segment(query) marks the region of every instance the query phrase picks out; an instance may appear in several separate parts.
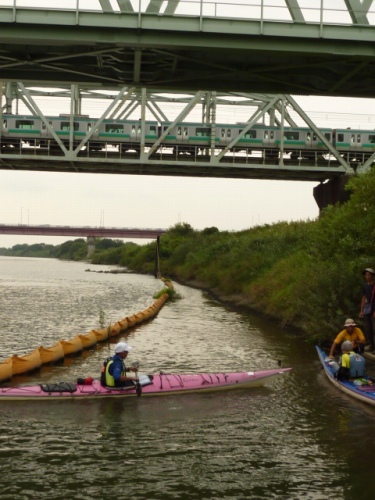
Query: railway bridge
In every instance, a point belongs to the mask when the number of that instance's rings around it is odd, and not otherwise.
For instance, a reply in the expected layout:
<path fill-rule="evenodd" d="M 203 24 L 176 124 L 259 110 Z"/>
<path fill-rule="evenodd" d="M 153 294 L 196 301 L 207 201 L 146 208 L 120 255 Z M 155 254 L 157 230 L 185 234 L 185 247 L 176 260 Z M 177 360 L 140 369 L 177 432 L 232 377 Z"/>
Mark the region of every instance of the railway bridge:
<path fill-rule="evenodd" d="M 67 226 L 39 225 L 21 224 L 16 225 L 8 224 L 0 224 L 0 234 L 15 235 L 21 234 L 26 235 L 63 236 L 86 237 L 88 246 L 88 258 L 95 252 L 95 242 L 96 238 L 111 238 L 156 239 L 155 256 L 155 276 L 159 276 L 160 272 L 159 258 L 160 252 L 160 238 L 167 230 L 160 228 L 123 228 L 113 227 Z"/>
<path fill-rule="evenodd" d="M 306 180 L 319 182 L 315 192 L 319 206 L 340 198 L 342 185 L 346 176 L 368 171 L 374 160 L 374 153 L 352 159 L 341 154 L 298 104 L 295 95 L 310 95 L 372 98 L 374 93 L 375 63 L 375 7 L 372 0 L 310 0 L 306 2 L 302 0 L 167 0 L 65 0 L 64 7 L 56 8 L 56 2 L 32 0 L 0 0 L 0 136 L 4 136 L 4 117 L 8 115 L 37 116 L 57 148 L 41 147 L 37 140 L 25 142 L 21 136 L 12 148 L 0 147 L 0 169 L 88 172 L 129 174 Z M 280 127 L 306 127 L 313 131 L 324 150 L 324 154 L 289 158 L 282 132 L 277 155 L 235 153 L 240 141 L 257 123 Z M 89 148 L 95 133 L 105 121 L 116 119 L 139 121 L 139 149 L 122 155 L 121 150 Z M 165 138 L 178 123 L 190 120 L 192 115 L 195 122 L 209 125 L 211 130 L 207 147 L 193 150 L 188 154 L 172 154 L 165 146 Z M 228 141 L 224 147 L 218 148 L 214 131 L 228 107 L 245 109 L 248 113 L 239 136 Z M 167 129 L 161 131 L 152 144 L 146 143 L 145 124 L 150 119 L 168 123 Z M 50 123 L 50 114 L 64 116 L 70 125 L 64 141 Z M 74 118 L 85 114 L 92 118 L 89 130 L 77 140 L 74 131 Z"/>

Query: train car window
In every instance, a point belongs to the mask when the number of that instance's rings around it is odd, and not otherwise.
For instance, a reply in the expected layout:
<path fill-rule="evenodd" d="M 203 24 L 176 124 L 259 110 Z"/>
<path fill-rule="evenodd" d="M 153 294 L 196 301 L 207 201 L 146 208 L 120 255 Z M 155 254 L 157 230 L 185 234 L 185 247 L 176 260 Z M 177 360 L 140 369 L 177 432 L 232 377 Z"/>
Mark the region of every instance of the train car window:
<path fill-rule="evenodd" d="M 225 129 L 221 129 L 221 137 L 224 138 L 225 136 Z"/>
<path fill-rule="evenodd" d="M 138 129 L 138 134 L 141 134 L 141 127 L 139 124 Z"/>
<path fill-rule="evenodd" d="M 327 132 L 324 134 L 324 136 L 329 142 L 331 139 L 331 134 Z"/>
<path fill-rule="evenodd" d="M 227 137 L 230 138 L 231 138 L 231 131 L 229 128 L 227 131 Z"/>
<path fill-rule="evenodd" d="M 351 143 L 355 143 L 355 136 L 353 133 L 351 136 Z"/>
<path fill-rule="evenodd" d="M 315 133 L 313 135 L 313 141 L 317 141 L 317 137 Z"/>
<path fill-rule="evenodd" d="M 294 131 L 293 132 L 287 131 L 284 134 L 284 139 L 287 140 L 298 140 L 299 138 L 299 133 Z"/>
<path fill-rule="evenodd" d="M 182 136 L 180 135 L 182 135 L 182 131 L 181 127 L 178 127 L 177 134 L 178 135 Z"/>
<path fill-rule="evenodd" d="M 308 132 L 306 138 L 307 141 L 311 141 L 311 136 L 310 132 Z"/>
<path fill-rule="evenodd" d="M 249 130 L 243 135 L 243 138 L 248 139 L 256 138 L 256 130 L 251 130 L 253 129 Z M 241 131 L 243 130 L 239 130 L 239 133 L 243 132 Z M 267 138 L 266 135 L 265 138 Z"/>
<path fill-rule="evenodd" d="M 7 121 L 5 118 L 3 121 L 3 127 L 6 128 L 7 128 Z"/>
<path fill-rule="evenodd" d="M 265 131 L 264 134 L 264 139 L 268 139 L 269 136 L 268 131 Z"/>
<path fill-rule="evenodd" d="M 123 125 L 121 124 L 106 124 L 105 129 L 106 133 L 118 134 L 123 133 L 124 133 Z"/>
<path fill-rule="evenodd" d="M 156 134 L 156 126 L 150 126 L 150 133 Z"/>
<path fill-rule="evenodd" d="M 89 123 L 87 125 L 87 131 L 90 131 L 92 127 L 92 125 L 93 124 Z"/>
<path fill-rule="evenodd" d="M 343 133 L 339 133 L 337 136 L 337 141 L 339 142 L 343 142 L 344 140 L 344 135 Z"/>
<path fill-rule="evenodd" d="M 61 122 L 60 126 L 60 130 L 63 131 L 70 131 L 70 122 Z M 79 124 L 78 122 L 74 122 L 74 126 L 73 127 L 74 131 L 78 131 L 79 129 Z"/>
<path fill-rule="evenodd" d="M 359 133 L 357 136 L 357 143 L 361 143 L 361 136 Z"/>
<path fill-rule="evenodd" d="M 43 121 L 42 123 L 42 129 L 45 130 L 46 129 L 46 125 Z"/>
<path fill-rule="evenodd" d="M 271 140 L 274 139 L 274 131 L 270 131 L 270 138 Z"/>
<path fill-rule="evenodd" d="M 210 129 L 208 128 L 196 128 L 196 136 L 201 137 L 210 137 Z"/>
<path fill-rule="evenodd" d="M 184 127 L 184 136 L 187 137 L 188 135 L 188 128 L 186 127 Z"/>
<path fill-rule="evenodd" d="M 24 130 L 32 130 L 34 127 L 34 121 L 32 120 L 16 120 L 16 128 Z"/>
<path fill-rule="evenodd" d="M 375 135 L 369 135 L 369 142 L 373 144 L 374 142 L 375 144 Z"/>

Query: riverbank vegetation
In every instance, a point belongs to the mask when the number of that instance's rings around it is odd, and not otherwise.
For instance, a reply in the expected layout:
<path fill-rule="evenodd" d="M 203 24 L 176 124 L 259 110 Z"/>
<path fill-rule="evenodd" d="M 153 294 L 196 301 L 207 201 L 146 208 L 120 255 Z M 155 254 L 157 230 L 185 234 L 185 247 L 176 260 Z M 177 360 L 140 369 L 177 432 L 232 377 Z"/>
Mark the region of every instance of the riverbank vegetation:
<path fill-rule="evenodd" d="M 358 318 L 362 280 L 362 272 L 365 267 L 375 267 L 374 243 L 375 239 L 375 172 L 351 178 L 347 186 L 352 195 L 347 203 L 325 209 L 317 221 L 285 222 L 257 227 L 239 232 L 220 231 L 213 226 L 200 231 L 194 230 L 188 223 L 177 224 L 161 237 L 160 256 L 160 265 L 163 276 L 211 290 L 220 298 L 239 306 L 243 306 L 275 319 L 284 327 L 294 327 L 305 333 L 311 341 L 326 339 L 339 332 L 346 317 Z M 116 242 L 103 248 L 98 244 L 91 263 L 123 266 L 141 273 L 154 273 L 156 242 L 140 246 L 133 243 Z M 85 241 L 76 240 L 62 244 L 53 257 L 62 258 L 67 255 L 76 260 L 83 258 Z M 75 246 L 82 251 L 73 252 Z"/>

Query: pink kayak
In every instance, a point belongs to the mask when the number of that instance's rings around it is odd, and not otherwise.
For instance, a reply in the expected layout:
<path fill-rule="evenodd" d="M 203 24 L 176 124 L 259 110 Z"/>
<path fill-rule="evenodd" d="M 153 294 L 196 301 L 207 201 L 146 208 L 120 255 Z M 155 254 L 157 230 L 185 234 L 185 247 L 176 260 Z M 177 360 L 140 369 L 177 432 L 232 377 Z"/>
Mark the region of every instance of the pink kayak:
<path fill-rule="evenodd" d="M 4 387 L 0 388 L 0 400 L 12 400 L 81 399 L 136 396 L 155 396 L 235 389 L 254 387 L 260 387 L 279 376 L 290 371 L 292 368 L 278 368 L 278 369 L 250 372 L 215 373 L 189 374 L 161 373 L 154 375 L 139 375 L 139 383 L 123 388 L 110 388 L 101 386 L 99 380 L 86 379 L 84 383 L 61 382 L 57 383 L 49 383 L 32 386 Z"/>

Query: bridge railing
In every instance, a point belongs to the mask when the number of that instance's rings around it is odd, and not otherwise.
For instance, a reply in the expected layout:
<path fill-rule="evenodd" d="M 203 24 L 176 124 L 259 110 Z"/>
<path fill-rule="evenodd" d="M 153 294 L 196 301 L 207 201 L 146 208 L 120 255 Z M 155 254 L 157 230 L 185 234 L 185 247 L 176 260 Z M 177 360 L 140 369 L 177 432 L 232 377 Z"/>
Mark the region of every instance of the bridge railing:
<path fill-rule="evenodd" d="M 2 9 L 13 9 L 14 22 L 18 20 L 18 11 L 22 9 L 33 9 L 64 12 L 75 12 L 78 25 L 80 13 L 94 12 L 108 14 L 144 14 L 161 16 L 165 15 L 172 16 L 250 20 L 342 25 L 352 25 L 375 26 L 375 6 L 372 6 L 372 2 L 362 2 L 351 0 L 347 2 L 336 0 L 216 0 L 64 0 L 62 8 L 60 2 L 49 0 L 0 0 L 0 14 Z M 22 23 L 26 19 L 22 17 Z"/>
<path fill-rule="evenodd" d="M 278 145 L 272 150 L 246 150 L 242 147 L 234 147 L 224 155 L 222 159 L 217 159 L 221 149 L 214 150 L 215 154 L 212 158 L 210 152 L 197 146 L 188 146 L 190 151 L 186 152 L 186 145 L 172 147 L 167 145 L 159 147 L 157 151 L 151 155 L 150 160 L 156 165 L 160 163 L 171 162 L 181 166 L 197 164 L 205 164 L 221 167 L 225 165 L 230 167 L 241 166 L 264 166 L 278 164 L 281 160 L 281 165 L 303 168 L 320 167 L 328 171 L 334 168 L 341 169 L 337 159 L 327 151 L 310 151 L 307 157 L 305 150 L 295 150 L 293 158 L 290 156 L 290 152 L 280 154 Z M 6 145 L 2 146 L 0 137 L 0 159 L 11 160 L 13 156 L 25 160 L 51 161 L 67 159 L 72 160 L 72 157 L 67 158 L 52 140 L 48 140 L 46 145 L 40 147 L 37 140 L 30 140 L 28 145 L 23 144 L 23 139 L 19 139 L 10 146 Z M 97 150 L 97 143 L 93 143 L 96 149 L 92 150 L 89 141 L 85 148 L 79 151 L 74 157 L 74 162 L 83 163 L 96 162 L 94 163 L 132 164 L 141 162 L 140 152 L 130 151 L 104 144 L 101 150 Z M 357 152 L 355 161 L 359 164 L 364 163 L 369 154 Z M 146 146 L 145 150 L 146 154 L 150 148 Z"/>

